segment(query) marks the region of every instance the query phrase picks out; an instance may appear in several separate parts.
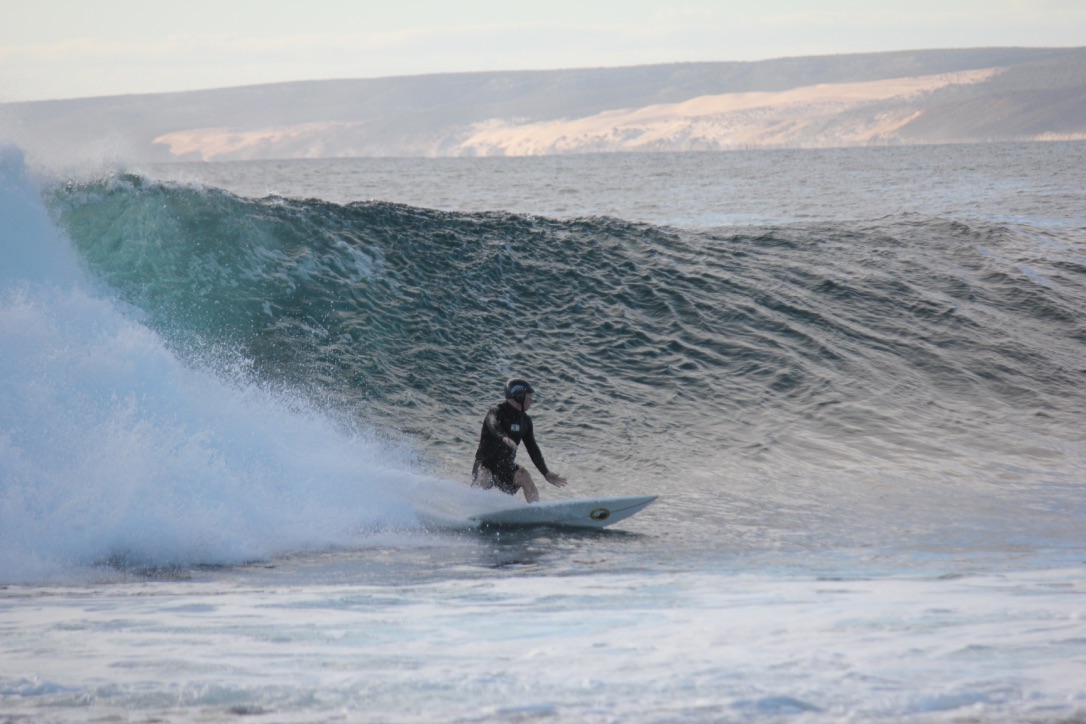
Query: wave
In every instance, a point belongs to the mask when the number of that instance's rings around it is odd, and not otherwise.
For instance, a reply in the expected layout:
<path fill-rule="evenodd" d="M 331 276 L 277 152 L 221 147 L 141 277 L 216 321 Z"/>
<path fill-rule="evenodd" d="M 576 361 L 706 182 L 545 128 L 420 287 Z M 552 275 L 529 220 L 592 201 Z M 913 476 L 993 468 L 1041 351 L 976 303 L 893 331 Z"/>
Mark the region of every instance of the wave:
<path fill-rule="evenodd" d="M 130 174 L 34 187 L 14 152 L 3 160 L 0 291 L 0 541 L 8 580 L 90 560 L 153 566 L 232 562 L 356 541 L 360 529 L 415 526 L 414 504 L 441 488 L 440 508 L 462 495 L 481 416 L 510 375 L 530 377 L 539 391 L 536 414 L 548 461 L 604 495 L 670 491 L 657 515 L 666 525 L 694 522 L 735 537 L 770 524 L 813 536 L 841 523 L 837 509 L 879 531 L 911 509 L 928 522 L 936 509 L 983 508 L 985 496 L 1006 491 L 1008 511 L 1031 505 L 1042 513 L 1036 527 L 1057 528 L 1049 513 L 1080 521 L 1085 328 L 1086 266 L 1080 230 L 908 215 L 865 221 L 680 230 L 601 217 L 562 220 L 510 213 L 452 213 L 379 202 L 336 204 L 313 199 L 242 198 L 218 189 L 161 182 Z"/>
<path fill-rule="evenodd" d="M 1067 231 L 906 215 L 865 222 L 684 231 L 601 218 L 563 220 L 499 213 L 449 213 L 378 202 L 341 205 L 310 199 L 246 199 L 212 188 L 195 188 L 124 176 L 52 189 L 49 204 L 93 271 L 149 316 L 149 325 L 178 346 L 196 339 L 237 350 L 267 379 L 280 380 L 360 414 L 375 414 L 411 434 L 468 445 L 461 411 L 476 411 L 513 372 L 542 380 L 554 412 L 571 421 L 563 435 L 596 453 L 613 447 L 615 417 L 625 421 L 627 438 L 653 438 L 653 451 L 638 462 L 660 467 L 660 442 L 671 441 L 681 460 L 684 444 L 764 447 L 785 420 L 817 426 L 833 437 L 859 430 L 892 444 L 905 433 L 976 436 L 977 428 L 997 424 L 1072 440 L 1082 400 L 1086 259 Z"/>

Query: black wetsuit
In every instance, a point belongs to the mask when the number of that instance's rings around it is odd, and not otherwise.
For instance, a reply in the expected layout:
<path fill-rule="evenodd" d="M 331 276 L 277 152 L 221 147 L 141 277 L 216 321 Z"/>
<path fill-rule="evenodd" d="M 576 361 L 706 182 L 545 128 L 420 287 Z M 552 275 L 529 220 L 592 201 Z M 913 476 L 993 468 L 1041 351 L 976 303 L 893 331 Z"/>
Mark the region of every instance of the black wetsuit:
<path fill-rule="evenodd" d="M 532 461 L 544 476 L 549 473 L 534 436 L 532 422 L 528 414 L 515 408 L 507 401 L 496 405 L 489 410 L 483 422 L 478 450 L 476 454 L 472 478 L 476 479 L 480 467 L 485 467 L 491 472 L 494 485 L 506 493 L 516 494 L 518 490 L 513 481 L 515 472 L 520 468 L 515 461 L 516 451 L 505 444 L 502 440 L 503 436 L 509 437 L 518 444 L 523 441 Z"/>

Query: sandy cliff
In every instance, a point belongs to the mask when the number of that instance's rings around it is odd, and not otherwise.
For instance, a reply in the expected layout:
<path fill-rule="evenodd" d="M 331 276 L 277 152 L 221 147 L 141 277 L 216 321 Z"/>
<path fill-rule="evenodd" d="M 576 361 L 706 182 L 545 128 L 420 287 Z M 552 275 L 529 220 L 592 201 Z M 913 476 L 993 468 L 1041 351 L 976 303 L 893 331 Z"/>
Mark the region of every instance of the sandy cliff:
<path fill-rule="evenodd" d="M 722 150 L 742 148 L 819 147 L 890 144 L 1086 139 L 1086 48 L 991 48 L 985 49 L 933 50 L 782 59 L 749 63 L 698 63 L 616 68 L 450 74 L 396 78 L 300 82 L 176 93 L 0 104 L 0 137 L 21 145 L 33 160 L 196 161 L 384 156 L 475 156 L 613 152 Z"/>

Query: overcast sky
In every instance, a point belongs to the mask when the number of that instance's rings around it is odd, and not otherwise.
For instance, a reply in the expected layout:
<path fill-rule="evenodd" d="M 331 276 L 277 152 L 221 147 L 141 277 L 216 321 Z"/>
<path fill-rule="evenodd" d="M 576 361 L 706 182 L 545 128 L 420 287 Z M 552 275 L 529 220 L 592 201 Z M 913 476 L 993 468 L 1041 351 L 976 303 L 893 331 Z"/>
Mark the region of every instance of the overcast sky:
<path fill-rule="evenodd" d="M 456 71 L 574 68 L 690 61 L 755 60 L 776 57 L 909 49 L 998 46 L 1076 47 L 1086 45 L 1086 0 L 483 0 L 40 0 L 0 0 L 0 102 L 196 89 L 307 79 L 374 77 Z"/>

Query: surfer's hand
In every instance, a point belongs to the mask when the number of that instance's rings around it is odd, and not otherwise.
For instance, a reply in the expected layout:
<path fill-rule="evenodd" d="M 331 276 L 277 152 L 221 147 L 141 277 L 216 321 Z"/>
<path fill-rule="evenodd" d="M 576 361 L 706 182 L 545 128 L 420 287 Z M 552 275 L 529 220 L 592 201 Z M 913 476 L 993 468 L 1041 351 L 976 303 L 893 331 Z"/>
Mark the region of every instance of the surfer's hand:
<path fill-rule="evenodd" d="M 557 487 L 563 487 L 567 485 L 568 481 L 563 477 L 553 472 L 549 472 L 545 477 L 548 482 Z"/>
<path fill-rule="evenodd" d="M 513 441 L 510 437 L 506 436 L 502 438 L 502 442 L 515 451 L 517 449 L 517 445 L 515 441 Z"/>

